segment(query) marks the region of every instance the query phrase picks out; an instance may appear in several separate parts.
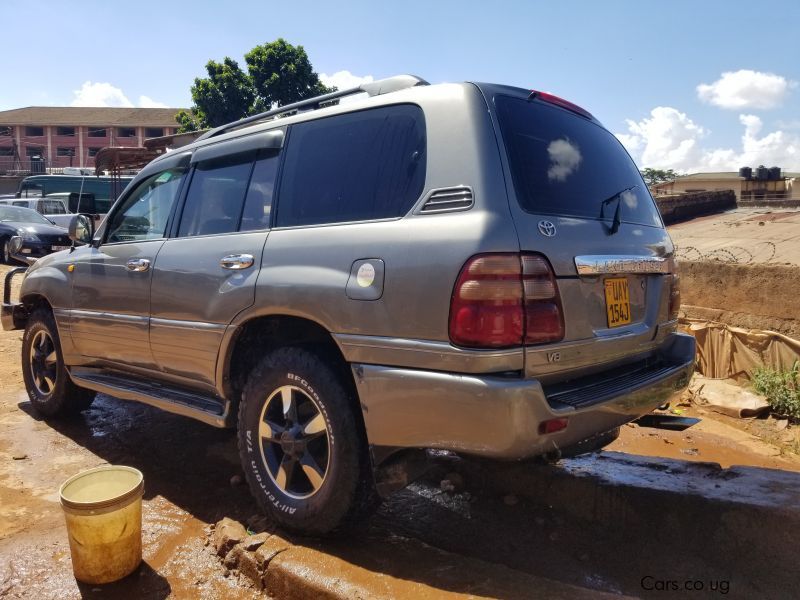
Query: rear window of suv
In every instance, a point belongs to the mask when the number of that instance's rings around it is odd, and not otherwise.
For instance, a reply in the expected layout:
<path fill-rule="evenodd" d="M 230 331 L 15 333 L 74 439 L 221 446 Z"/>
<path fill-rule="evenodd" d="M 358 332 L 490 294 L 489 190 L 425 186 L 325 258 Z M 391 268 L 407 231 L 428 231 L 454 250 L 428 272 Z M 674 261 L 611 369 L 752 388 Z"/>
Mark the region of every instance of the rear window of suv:
<path fill-rule="evenodd" d="M 420 196 L 424 184 L 426 168 L 426 137 L 422 109 L 414 105 L 395 105 L 324 118 L 294 125 L 290 133 L 278 202 L 276 222 L 278 226 L 310 225 L 398 217 L 406 213 Z"/>
<path fill-rule="evenodd" d="M 610 133 L 594 123 L 555 106 L 501 95 L 495 98 L 497 113 L 509 160 L 512 177 L 519 203 L 526 212 L 611 220 L 619 206 L 619 219 L 624 222 L 661 227 L 662 223 L 657 209 L 635 165 L 618 140 Z"/>

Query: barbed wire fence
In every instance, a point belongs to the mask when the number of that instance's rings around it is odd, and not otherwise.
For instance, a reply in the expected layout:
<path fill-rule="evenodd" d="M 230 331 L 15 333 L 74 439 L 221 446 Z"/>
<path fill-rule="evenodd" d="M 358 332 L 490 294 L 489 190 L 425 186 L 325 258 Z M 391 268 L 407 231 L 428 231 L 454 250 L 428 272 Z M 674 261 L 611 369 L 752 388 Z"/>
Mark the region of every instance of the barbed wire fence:
<path fill-rule="evenodd" d="M 758 243 L 751 249 L 740 246 L 729 246 L 708 251 L 702 251 L 693 246 L 675 247 L 675 257 L 680 260 L 695 261 L 713 261 L 729 263 L 745 264 L 768 263 L 773 260 L 777 251 L 775 243 L 768 241 L 763 241 Z"/>

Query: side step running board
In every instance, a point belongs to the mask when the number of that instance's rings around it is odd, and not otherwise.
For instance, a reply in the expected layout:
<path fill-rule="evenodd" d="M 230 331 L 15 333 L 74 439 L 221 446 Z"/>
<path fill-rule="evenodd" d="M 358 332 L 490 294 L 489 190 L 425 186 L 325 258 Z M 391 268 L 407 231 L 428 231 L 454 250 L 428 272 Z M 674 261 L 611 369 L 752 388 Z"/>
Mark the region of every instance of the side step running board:
<path fill-rule="evenodd" d="M 150 405 L 165 411 L 189 417 L 220 428 L 230 426 L 230 402 L 222 400 L 216 397 L 177 387 L 145 381 L 134 376 L 101 369 L 76 367 L 69 370 L 70 375 L 75 384 L 87 388 L 125 400 L 131 400 Z"/>

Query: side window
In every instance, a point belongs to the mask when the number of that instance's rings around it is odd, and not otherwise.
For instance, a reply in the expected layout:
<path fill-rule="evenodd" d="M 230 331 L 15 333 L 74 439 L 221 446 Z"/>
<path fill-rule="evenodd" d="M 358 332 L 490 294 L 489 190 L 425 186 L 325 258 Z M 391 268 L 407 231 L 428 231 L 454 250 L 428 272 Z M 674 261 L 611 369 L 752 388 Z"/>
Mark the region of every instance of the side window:
<path fill-rule="evenodd" d="M 21 197 L 40 197 L 44 195 L 44 193 L 42 185 L 32 183 L 28 183 L 23 185 Z"/>
<path fill-rule="evenodd" d="M 62 202 L 54 200 L 45 200 L 40 202 L 40 212 L 46 215 L 51 214 L 66 214 L 66 211 Z"/>
<path fill-rule="evenodd" d="M 112 216 L 107 228 L 108 234 L 106 241 L 111 243 L 117 242 L 164 238 L 168 218 L 177 196 L 182 181 L 188 169 L 181 167 L 167 170 L 149 177 L 142 181 Z"/>
<path fill-rule="evenodd" d="M 281 185 L 281 193 L 276 222 L 278 226 L 293 226 L 376 219 L 401 216 L 408 211 L 421 194 L 424 184 L 426 168 L 426 140 L 424 118 L 421 108 L 413 105 L 397 105 L 320 119 L 293 126 L 287 150 Z"/>
<path fill-rule="evenodd" d="M 253 165 L 253 155 L 249 154 L 198 163 L 192 176 L 184 207 L 178 232 L 178 237 L 226 233 L 237 231 L 250 175 Z"/>
<path fill-rule="evenodd" d="M 239 231 L 248 231 L 265 229 L 269 227 L 271 210 L 273 201 L 273 194 L 279 158 L 278 153 L 272 152 L 267 156 L 261 157 L 256 161 L 251 178 L 242 215 Z"/>

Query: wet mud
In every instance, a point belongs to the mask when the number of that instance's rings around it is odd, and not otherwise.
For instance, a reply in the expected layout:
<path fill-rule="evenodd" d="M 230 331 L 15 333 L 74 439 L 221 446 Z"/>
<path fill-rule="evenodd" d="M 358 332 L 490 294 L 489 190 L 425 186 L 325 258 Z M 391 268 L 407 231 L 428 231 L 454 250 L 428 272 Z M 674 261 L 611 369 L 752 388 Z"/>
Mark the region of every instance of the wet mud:
<path fill-rule="evenodd" d="M 134 403 L 99 396 L 91 408 L 72 420 L 46 423 L 33 415 L 19 375 L 19 332 L 0 332 L 0 598 L 263 598 L 245 579 L 225 568 L 208 543 L 209 525 L 227 516 L 245 522 L 259 512 L 245 485 L 236 485 L 236 474 L 241 476 L 234 432 L 218 429 Z M 427 581 L 430 565 L 413 566 L 413 555 L 396 549 L 407 539 L 506 569 L 592 590 L 638 596 L 671 597 L 643 588 L 643 578 L 728 582 L 728 597 L 776 597 L 784 588 L 740 577 L 732 567 L 710 561 L 678 539 L 668 543 L 647 531 L 600 534 L 556 506 L 535 504 L 505 489 L 487 489 L 468 481 L 458 486 L 441 486 L 445 463 L 423 480 L 394 495 L 354 537 L 329 541 L 294 539 L 297 544 L 323 550 L 353 566 L 353 573 L 341 572 L 342 578 L 363 576 L 363 569 L 378 571 L 389 577 Z M 144 563 L 134 574 L 115 584 L 94 587 L 77 583 L 72 574 L 66 531 L 57 495 L 59 484 L 78 471 L 108 463 L 134 466 L 144 472 L 143 533 Z M 686 461 L 707 461 L 800 471 L 797 460 L 761 451 L 710 425 L 681 432 L 667 432 L 629 426 L 612 448 L 618 452 L 671 457 Z M 443 592 L 470 593 L 472 582 L 450 580 Z"/>

